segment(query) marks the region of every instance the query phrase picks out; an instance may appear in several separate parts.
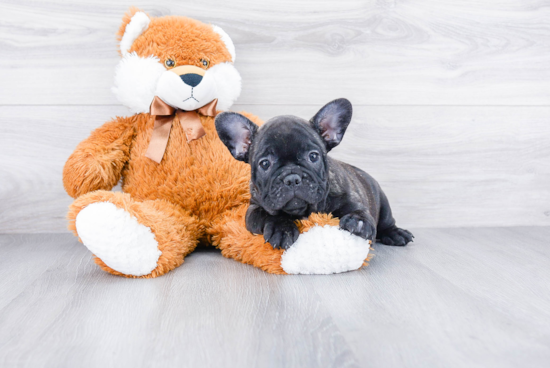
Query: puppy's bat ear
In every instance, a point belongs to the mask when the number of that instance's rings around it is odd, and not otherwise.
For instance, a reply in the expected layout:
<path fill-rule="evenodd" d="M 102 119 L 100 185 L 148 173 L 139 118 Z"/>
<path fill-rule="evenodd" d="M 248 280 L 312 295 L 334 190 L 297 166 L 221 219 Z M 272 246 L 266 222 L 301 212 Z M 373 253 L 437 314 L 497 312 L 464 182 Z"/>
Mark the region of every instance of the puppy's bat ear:
<path fill-rule="evenodd" d="M 324 141 L 328 152 L 329 151 L 340 143 L 347 128 L 351 120 L 352 114 L 352 106 L 349 100 L 342 98 L 328 103 L 322 108 L 317 113 L 310 121 L 313 128 L 317 131 Z"/>
<path fill-rule="evenodd" d="M 249 150 L 258 128 L 254 123 L 244 116 L 240 114 L 232 112 L 224 112 L 217 115 L 215 119 L 215 125 L 220 139 L 227 147 L 235 159 L 248 163 L 249 155 Z"/>

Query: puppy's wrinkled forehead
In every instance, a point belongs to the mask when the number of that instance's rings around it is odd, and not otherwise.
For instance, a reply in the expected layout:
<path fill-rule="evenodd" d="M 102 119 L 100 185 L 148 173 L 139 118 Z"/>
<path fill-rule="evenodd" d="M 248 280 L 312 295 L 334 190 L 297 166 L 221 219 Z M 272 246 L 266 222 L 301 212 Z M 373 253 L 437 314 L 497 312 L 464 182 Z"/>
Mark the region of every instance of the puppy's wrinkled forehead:
<path fill-rule="evenodd" d="M 255 140 L 252 154 L 254 159 L 270 154 L 275 155 L 281 159 L 291 159 L 295 158 L 297 152 L 301 152 L 314 149 L 324 151 L 324 145 L 322 140 L 318 133 L 313 129 L 307 120 L 291 115 L 284 115 L 272 118 L 259 129 L 257 138 Z"/>
<path fill-rule="evenodd" d="M 259 127 L 243 115 L 232 112 L 219 113 L 216 118 L 216 129 L 220 138 L 235 159 L 248 163 L 255 162 L 252 168 L 254 173 L 257 161 L 261 157 L 271 154 L 279 158 L 288 158 L 296 162 L 309 150 L 316 150 L 324 159 L 329 151 L 340 143 L 351 120 L 352 112 L 351 103 L 345 99 L 338 99 L 328 103 L 315 114 L 309 122 L 299 117 L 288 115 L 279 116 L 271 119 L 264 126 Z"/>

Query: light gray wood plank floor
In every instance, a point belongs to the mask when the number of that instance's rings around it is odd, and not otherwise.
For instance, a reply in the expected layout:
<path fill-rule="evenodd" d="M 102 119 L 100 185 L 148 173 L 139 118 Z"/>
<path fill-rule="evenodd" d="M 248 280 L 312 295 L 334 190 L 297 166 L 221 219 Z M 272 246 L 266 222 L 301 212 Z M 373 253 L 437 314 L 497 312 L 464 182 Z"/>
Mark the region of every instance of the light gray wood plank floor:
<path fill-rule="evenodd" d="M 156 366 L 213 367 L 549 367 L 550 356 L 550 227 L 504 228 L 414 229 L 416 242 L 404 248 L 375 245 L 375 256 L 368 267 L 355 272 L 329 276 L 275 276 L 222 257 L 216 249 L 202 249 L 189 256 L 183 266 L 163 277 L 149 280 L 124 279 L 104 273 L 93 263 L 90 253 L 69 234 L 0 235 L 0 367 L 143 367 Z"/>

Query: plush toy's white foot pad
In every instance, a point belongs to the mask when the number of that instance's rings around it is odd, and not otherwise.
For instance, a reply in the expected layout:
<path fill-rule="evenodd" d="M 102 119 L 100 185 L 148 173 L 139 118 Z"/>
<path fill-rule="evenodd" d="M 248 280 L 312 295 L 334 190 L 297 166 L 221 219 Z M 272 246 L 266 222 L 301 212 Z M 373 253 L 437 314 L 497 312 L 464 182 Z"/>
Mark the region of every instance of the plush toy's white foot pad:
<path fill-rule="evenodd" d="M 76 229 L 81 240 L 89 250 L 111 268 L 124 274 L 138 276 L 146 275 L 156 268 L 161 252 L 158 248 L 158 244 L 150 228 L 139 223 L 136 218 L 123 209 L 118 208 L 110 202 L 92 203 L 80 211 L 76 218 Z"/>
<path fill-rule="evenodd" d="M 328 274 L 339 273 L 359 269 L 367 257 L 370 249 L 370 245 L 368 241 L 336 227 L 327 225 L 323 227 L 319 226 L 313 227 L 305 233 L 301 234 L 296 242 L 282 254 L 281 265 L 284 271 L 289 274 Z"/>

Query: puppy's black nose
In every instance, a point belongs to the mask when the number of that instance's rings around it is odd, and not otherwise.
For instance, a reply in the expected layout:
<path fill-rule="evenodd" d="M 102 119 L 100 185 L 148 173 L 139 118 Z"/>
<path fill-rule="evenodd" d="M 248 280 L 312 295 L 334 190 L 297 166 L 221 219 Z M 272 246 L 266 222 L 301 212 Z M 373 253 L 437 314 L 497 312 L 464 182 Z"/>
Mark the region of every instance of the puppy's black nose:
<path fill-rule="evenodd" d="M 203 78 L 201 75 L 192 73 L 187 73 L 189 74 L 184 74 L 180 76 L 180 77 L 184 83 L 192 87 L 196 87 L 202 80 Z"/>
<path fill-rule="evenodd" d="M 296 187 L 302 184 L 302 179 L 299 175 L 295 174 L 290 174 L 283 179 L 284 184 L 287 186 L 292 187 Z"/>

